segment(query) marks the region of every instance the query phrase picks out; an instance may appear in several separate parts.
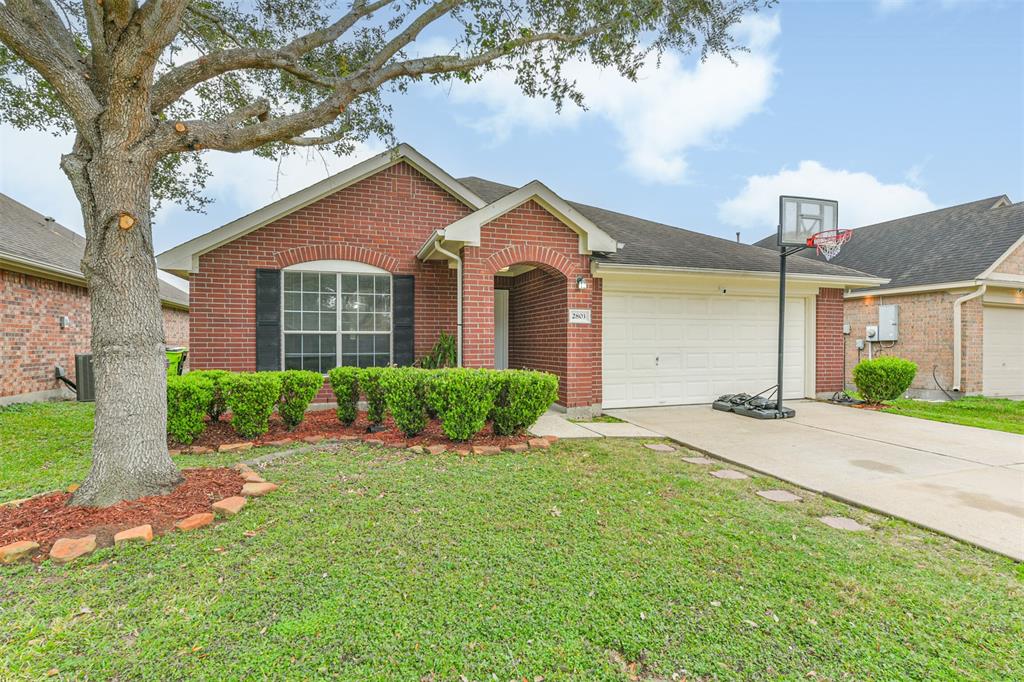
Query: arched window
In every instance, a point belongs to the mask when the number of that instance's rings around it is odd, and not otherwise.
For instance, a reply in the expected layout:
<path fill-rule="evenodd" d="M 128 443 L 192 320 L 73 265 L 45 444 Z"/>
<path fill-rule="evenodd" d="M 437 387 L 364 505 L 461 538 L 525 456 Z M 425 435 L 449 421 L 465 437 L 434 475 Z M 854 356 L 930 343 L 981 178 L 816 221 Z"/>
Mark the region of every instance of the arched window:
<path fill-rule="evenodd" d="M 324 373 L 339 365 L 364 367 L 389 365 L 392 357 L 392 277 L 387 271 L 361 262 L 328 260 L 302 263 L 284 268 L 282 294 L 283 365 L 285 369 L 306 369 Z"/>

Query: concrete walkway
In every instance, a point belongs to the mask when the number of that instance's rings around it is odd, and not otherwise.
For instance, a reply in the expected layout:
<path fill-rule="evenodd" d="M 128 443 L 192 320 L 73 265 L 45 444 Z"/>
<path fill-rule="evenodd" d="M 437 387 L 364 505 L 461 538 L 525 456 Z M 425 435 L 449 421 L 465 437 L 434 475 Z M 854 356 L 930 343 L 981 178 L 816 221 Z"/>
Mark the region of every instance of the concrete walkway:
<path fill-rule="evenodd" d="M 631 423 L 575 422 L 569 421 L 564 414 L 553 411 L 549 411 L 541 417 L 529 430 L 533 435 L 542 436 L 556 436 L 560 439 L 592 438 L 611 437 L 636 438 L 660 438 L 661 434 Z"/>
<path fill-rule="evenodd" d="M 608 413 L 669 437 L 691 447 L 809 489 L 895 516 L 1024 562 L 1024 436 L 808 401 L 791 403 L 798 415 L 791 420 L 763 421 L 712 410 L 710 406 L 694 406 L 612 410 Z"/>

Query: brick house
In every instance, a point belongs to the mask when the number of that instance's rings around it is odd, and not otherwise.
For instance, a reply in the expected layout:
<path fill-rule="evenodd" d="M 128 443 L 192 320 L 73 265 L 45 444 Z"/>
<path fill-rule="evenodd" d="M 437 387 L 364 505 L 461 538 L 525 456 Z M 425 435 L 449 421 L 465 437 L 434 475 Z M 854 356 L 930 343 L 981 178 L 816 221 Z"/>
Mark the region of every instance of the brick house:
<path fill-rule="evenodd" d="M 408 145 L 404 144 L 159 255 L 159 268 L 190 279 L 192 367 L 261 370 L 302 367 L 323 372 L 336 365 L 411 364 L 430 350 L 442 331 L 454 334 L 463 366 L 540 369 L 560 376 L 560 405 L 573 414 L 587 414 L 611 407 L 709 402 L 722 393 L 758 389 L 774 384 L 778 257 L 766 250 L 566 201 L 537 180 L 516 188 L 474 178 L 457 180 Z M 788 394 L 799 398 L 842 387 L 842 291 L 883 281 L 850 269 L 808 260 L 796 264 L 790 281 Z"/>
<path fill-rule="evenodd" d="M 55 366 L 60 365 L 74 381 L 75 354 L 89 352 L 91 321 L 89 295 L 80 267 L 85 245 L 83 237 L 7 196 L 0 193 L 0 404 L 66 397 L 71 394 L 55 377 Z M 160 284 L 166 344 L 188 346 L 188 293 L 161 279 Z"/>
<path fill-rule="evenodd" d="M 848 383 L 855 364 L 868 356 L 893 355 L 915 361 L 919 367 L 910 395 L 935 400 L 958 394 L 1024 397 L 1024 203 L 1013 204 L 1005 194 L 860 228 L 833 263 L 884 277 L 890 281 L 877 288 L 852 290 L 845 293 L 844 320 L 851 328 L 845 351 Z M 868 327 L 878 327 L 876 340 L 868 335 Z M 816 258 L 811 250 L 800 255 Z M 773 243 L 774 236 L 758 243 Z"/>

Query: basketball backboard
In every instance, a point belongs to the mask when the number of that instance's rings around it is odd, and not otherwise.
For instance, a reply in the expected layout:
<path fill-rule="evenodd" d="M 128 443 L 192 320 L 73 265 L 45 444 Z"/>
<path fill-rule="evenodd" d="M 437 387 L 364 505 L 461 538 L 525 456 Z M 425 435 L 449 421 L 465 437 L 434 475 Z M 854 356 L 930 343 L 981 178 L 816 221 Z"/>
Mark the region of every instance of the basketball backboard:
<path fill-rule="evenodd" d="M 777 243 L 781 246 L 807 246 L 810 237 L 818 232 L 836 230 L 838 225 L 838 202 L 833 200 L 791 196 L 780 196 L 779 201 L 780 213 Z"/>

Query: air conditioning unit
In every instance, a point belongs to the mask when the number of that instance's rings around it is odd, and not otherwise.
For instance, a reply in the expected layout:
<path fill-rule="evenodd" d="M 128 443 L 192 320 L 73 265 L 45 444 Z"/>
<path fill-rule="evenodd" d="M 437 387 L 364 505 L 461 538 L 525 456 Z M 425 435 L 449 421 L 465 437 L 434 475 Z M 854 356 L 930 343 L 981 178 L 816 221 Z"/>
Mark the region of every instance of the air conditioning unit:
<path fill-rule="evenodd" d="M 75 357 L 77 396 L 78 402 L 93 402 L 95 399 L 95 381 L 91 354 L 77 354 Z"/>

